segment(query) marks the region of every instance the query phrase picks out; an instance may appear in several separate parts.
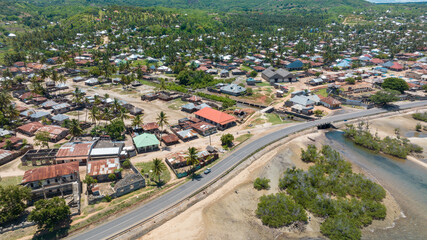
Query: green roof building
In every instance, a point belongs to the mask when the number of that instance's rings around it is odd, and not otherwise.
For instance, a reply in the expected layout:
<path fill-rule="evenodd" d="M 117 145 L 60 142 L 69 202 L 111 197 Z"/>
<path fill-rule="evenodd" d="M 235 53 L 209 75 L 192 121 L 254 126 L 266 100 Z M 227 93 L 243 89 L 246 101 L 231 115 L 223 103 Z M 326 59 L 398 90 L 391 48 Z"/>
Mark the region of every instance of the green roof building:
<path fill-rule="evenodd" d="M 139 153 L 144 152 L 152 151 L 154 150 L 158 150 L 160 142 L 154 134 L 144 133 L 132 139 L 136 148 Z"/>

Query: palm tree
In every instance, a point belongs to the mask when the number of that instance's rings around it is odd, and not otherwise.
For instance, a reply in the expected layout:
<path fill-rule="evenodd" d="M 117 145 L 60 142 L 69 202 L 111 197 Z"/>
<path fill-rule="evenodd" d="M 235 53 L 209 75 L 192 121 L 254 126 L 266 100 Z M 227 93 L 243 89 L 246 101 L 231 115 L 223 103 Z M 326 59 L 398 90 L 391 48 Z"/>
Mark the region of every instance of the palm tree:
<path fill-rule="evenodd" d="M 168 122 L 168 118 L 166 114 L 162 111 L 161 111 L 158 116 L 157 118 L 157 122 L 159 126 L 162 130 L 160 134 L 160 138 L 161 140 L 161 136 L 164 129 L 163 128 L 164 126 L 169 124 Z"/>
<path fill-rule="evenodd" d="M 96 127 L 96 123 L 99 118 L 99 112 L 98 107 L 94 105 L 90 110 L 89 115 L 89 117 L 95 125 Z"/>
<path fill-rule="evenodd" d="M 143 121 L 141 117 L 141 115 L 137 115 L 137 117 L 136 115 L 132 122 L 132 127 L 140 126 L 141 127 L 143 123 Z"/>
<path fill-rule="evenodd" d="M 165 169 L 165 165 L 163 164 L 161 159 L 157 158 L 154 158 L 152 164 L 153 162 L 152 170 L 154 174 L 154 175 L 158 176 L 158 183 L 160 183 L 160 178 L 161 174 Z"/>
<path fill-rule="evenodd" d="M 192 167 L 192 170 L 196 169 L 195 168 L 196 165 L 199 164 L 198 155 L 197 157 L 198 151 L 195 147 L 189 147 L 188 149 L 187 158 L 186 156 L 187 164 L 190 165 L 191 163 Z M 193 170 L 193 175 L 194 173 L 194 171 Z"/>
<path fill-rule="evenodd" d="M 114 98 L 112 106 L 113 106 L 113 111 L 114 113 L 118 113 L 120 110 L 121 106 L 118 99 L 116 98 Z"/>
<path fill-rule="evenodd" d="M 74 137 L 80 136 L 83 132 L 82 128 L 81 128 L 80 124 L 76 119 L 72 119 L 71 123 L 70 124 L 70 134 Z"/>
<path fill-rule="evenodd" d="M 128 112 L 126 108 L 122 107 L 120 107 L 118 112 L 118 116 L 124 123 L 124 119 L 128 119 L 130 118 L 128 114 L 127 114 Z"/>
<path fill-rule="evenodd" d="M 79 88 L 78 89 L 77 87 L 73 93 L 73 102 L 77 105 L 75 106 L 80 107 L 81 103 L 82 103 L 83 95 Z M 81 111 L 77 110 L 78 114 L 78 119 L 79 121 L 79 116 L 80 112 Z"/>

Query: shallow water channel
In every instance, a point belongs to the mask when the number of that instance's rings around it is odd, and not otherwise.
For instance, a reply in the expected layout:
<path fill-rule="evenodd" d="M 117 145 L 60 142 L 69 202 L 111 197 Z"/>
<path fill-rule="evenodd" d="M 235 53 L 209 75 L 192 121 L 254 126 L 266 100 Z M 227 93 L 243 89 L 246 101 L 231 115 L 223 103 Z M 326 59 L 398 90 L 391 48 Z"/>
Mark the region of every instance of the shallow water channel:
<path fill-rule="evenodd" d="M 385 188 L 389 191 L 399 204 L 403 211 L 401 218 L 395 221 L 394 226 L 386 229 L 379 229 L 372 232 L 364 232 L 363 239 L 427 239 L 427 168 L 421 166 L 411 161 L 407 160 L 398 159 L 374 153 L 357 146 L 343 136 L 343 133 L 339 131 L 326 132 L 326 142 L 324 143 L 333 147 L 342 154 L 345 158 L 361 167 L 366 171 Z"/>

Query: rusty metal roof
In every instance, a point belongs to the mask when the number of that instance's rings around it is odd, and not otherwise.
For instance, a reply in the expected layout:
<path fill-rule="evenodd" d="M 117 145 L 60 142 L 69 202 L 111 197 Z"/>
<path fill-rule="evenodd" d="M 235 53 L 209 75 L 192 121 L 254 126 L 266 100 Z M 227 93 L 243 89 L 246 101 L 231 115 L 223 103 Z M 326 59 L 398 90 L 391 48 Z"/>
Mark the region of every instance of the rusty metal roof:
<path fill-rule="evenodd" d="M 38 181 L 62 176 L 69 175 L 75 172 L 79 173 L 79 163 L 77 162 L 69 162 L 71 163 L 66 163 L 62 164 L 45 166 L 32 169 L 25 172 L 23 178 L 22 183 L 25 183 Z"/>
<path fill-rule="evenodd" d="M 107 159 L 92 161 L 88 162 L 87 167 L 87 174 L 91 176 L 108 175 L 112 173 L 113 173 L 120 168 L 120 163 L 118 158 L 113 158 L 115 159 Z"/>
<path fill-rule="evenodd" d="M 71 157 L 76 157 L 78 156 L 83 157 L 83 156 L 87 157 L 94 142 L 68 142 L 70 143 L 66 143 L 60 147 L 57 154 L 56 153 L 56 158 Z"/>

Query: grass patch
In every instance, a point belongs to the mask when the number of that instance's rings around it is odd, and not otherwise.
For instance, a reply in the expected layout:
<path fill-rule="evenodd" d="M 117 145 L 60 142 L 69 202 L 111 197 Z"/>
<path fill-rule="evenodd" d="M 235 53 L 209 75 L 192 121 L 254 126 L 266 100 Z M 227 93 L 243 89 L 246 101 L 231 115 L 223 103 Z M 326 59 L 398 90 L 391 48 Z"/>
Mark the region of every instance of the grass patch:
<path fill-rule="evenodd" d="M 315 92 L 317 95 L 320 95 L 324 97 L 328 97 L 328 95 L 326 89 L 326 88 L 318 90 Z"/>
<path fill-rule="evenodd" d="M 20 184 L 23 178 L 22 176 L 15 176 L 13 177 L 2 177 L 0 181 L 0 184 L 1 186 L 16 185 Z"/>
<path fill-rule="evenodd" d="M 241 64 L 240 69 L 244 71 L 249 72 L 253 71 L 251 68 L 247 66 L 242 65 Z"/>
<path fill-rule="evenodd" d="M 256 86 L 260 86 L 261 87 L 266 86 L 270 86 L 270 83 L 264 82 L 260 82 L 262 83 L 256 83 Z"/>
<path fill-rule="evenodd" d="M 278 124 L 282 124 L 283 122 L 283 121 L 279 115 L 274 113 L 266 113 L 266 116 L 268 120 L 268 122 L 272 123 L 274 125 Z"/>
<path fill-rule="evenodd" d="M 150 173 L 151 168 L 152 170 L 153 164 L 152 162 L 142 162 L 140 163 L 136 163 L 135 166 L 140 172 L 142 168 L 143 170 L 144 168 L 144 175 L 147 174 L 149 175 L 150 183 L 156 185 L 156 184 L 153 180 L 157 181 L 158 179 L 159 178 L 152 173 Z M 164 183 L 167 183 L 171 178 L 169 170 L 168 171 L 167 166 L 165 163 L 165 169 L 160 176 L 161 180 L 163 180 Z M 148 182 L 147 185 L 148 186 L 149 186 Z"/>
<path fill-rule="evenodd" d="M 168 106 L 169 109 L 176 110 L 180 110 L 182 105 L 183 105 L 186 103 L 183 101 L 179 98 L 178 98 L 176 99 L 170 102 L 172 103 Z"/>
<path fill-rule="evenodd" d="M 246 141 L 254 135 L 252 134 L 248 134 L 250 133 L 246 134 L 240 136 L 235 139 L 237 141 L 241 143 Z"/>

